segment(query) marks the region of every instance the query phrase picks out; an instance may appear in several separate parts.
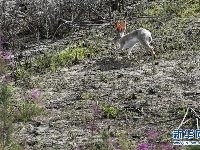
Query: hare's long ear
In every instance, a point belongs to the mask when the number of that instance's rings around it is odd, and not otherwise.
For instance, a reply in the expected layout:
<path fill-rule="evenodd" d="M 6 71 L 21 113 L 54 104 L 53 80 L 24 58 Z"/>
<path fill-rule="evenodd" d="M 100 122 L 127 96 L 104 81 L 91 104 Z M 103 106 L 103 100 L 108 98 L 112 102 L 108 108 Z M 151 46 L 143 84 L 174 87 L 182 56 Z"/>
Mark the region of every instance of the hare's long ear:
<path fill-rule="evenodd" d="M 116 28 L 119 32 L 121 27 L 119 22 L 118 21 L 114 24 L 116 25 Z"/>
<path fill-rule="evenodd" d="M 123 33 L 126 29 L 126 21 L 123 21 L 121 27 L 121 31 L 123 31 Z"/>

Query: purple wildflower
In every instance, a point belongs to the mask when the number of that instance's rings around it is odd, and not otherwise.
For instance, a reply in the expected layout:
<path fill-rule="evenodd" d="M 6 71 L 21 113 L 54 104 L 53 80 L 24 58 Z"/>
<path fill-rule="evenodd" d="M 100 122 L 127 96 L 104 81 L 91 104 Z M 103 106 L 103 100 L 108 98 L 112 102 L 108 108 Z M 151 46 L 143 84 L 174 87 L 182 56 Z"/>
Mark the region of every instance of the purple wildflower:
<path fill-rule="evenodd" d="M 31 98 L 36 99 L 37 99 L 40 94 L 40 93 L 39 89 L 35 89 L 32 91 Z"/>
<path fill-rule="evenodd" d="M 152 130 L 150 130 L 148 134 L 148 137 L 151 138 L 158 138 L 159 137 L 159 133 L 155 132 Z"/>
<path fill-rule="evenodd" d="M 11 75 L 7 75 L 6 77 L 5 75 L 5 79 L 6 83 L 10 83 L 12 80 Z"/>
<path fill-rule="evenodd" d="M 141 144 L 138 145 L 138 150 L 148 150 L 148 143 L 143 143 Z"/>
<path fill-rule="evenodd" d="M 150 130 L 148 134 L 148 137 L 153 138 L 154 136 L 154 131 Z"/>
<path fill-rule="evenodd" d="M 156 132 L 155 135 L 155 137 L 159 138 L 157 137 L 159 137 L 159 133 Z"/>
<path fill-rule="evenodd" d="M 162 148 L 165 150 L 172 150 L 172 147 L 170 143 L 161 143 L 160 146 Z"/>
<path fill-rule="evenodd" d="M 2 53 L 3 53 L 1 49 L 0 51 L 0 58 L 2 58 Z"/>
<path fill-rule="evenodd" d="M 5 56 L 4 55 L 4 59 L 9 60 L 10 60 L 12 53 L 11 52 L 7 52 Z"/>

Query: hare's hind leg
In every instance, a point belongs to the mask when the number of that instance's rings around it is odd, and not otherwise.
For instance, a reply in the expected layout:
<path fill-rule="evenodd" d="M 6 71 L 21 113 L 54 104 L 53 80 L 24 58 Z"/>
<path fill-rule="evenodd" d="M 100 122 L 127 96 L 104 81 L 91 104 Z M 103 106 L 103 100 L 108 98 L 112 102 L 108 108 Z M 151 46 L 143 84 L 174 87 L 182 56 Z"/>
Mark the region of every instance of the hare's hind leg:
<path fill-rule="evenodd" d="M 155 60 L 157 56 L 156 55 L 154 51 L 154 48 L 151 46 L 150 45 L 149 41 L 148 41 L 145 39 L 139 39 L 140 43 L 145 47 L 149 49 L 151 52 L 151 54 L 154 60 Z"/>

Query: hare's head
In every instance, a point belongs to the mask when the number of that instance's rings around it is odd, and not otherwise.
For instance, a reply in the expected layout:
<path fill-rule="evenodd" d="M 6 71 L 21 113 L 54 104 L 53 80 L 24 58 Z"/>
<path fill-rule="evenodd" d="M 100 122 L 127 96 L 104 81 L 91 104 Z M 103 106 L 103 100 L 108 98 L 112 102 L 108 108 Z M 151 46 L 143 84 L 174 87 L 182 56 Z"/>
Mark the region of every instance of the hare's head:
<path fill-rule="evenodd" d="M 116 25 L 117 32 L 118 30 L 118 35 L 120 38 L 124 36 L 124 33 L 126 29 L 126 23 L 124 20 L 120 26 L 120 23 L 118 21 L 114 24 Z"/>

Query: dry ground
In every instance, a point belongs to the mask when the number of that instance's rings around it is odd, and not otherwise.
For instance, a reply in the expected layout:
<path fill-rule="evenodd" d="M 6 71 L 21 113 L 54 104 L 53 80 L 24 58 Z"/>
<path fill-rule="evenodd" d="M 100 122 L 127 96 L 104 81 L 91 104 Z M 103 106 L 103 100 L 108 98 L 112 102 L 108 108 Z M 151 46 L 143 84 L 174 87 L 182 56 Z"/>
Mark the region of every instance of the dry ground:
<path fill-rule="evenodd" d="M 47 108 L 47 115 L 35 117 L 34 121 L 26 123 L 24 126 L 18 125 L 15 135 L 21 143 L 27 143 L 28 149 L 73 149 L 74 147 L 101 140 L 100 133 L 109 129 L 111 135 L 110 140 L 114 141 L 118 141 L 120 137 L 120 133 L 125 133 L 127 141 L 130 145 L 130 141 L 140 141 L 145 140 L 146 133 L 150 130 L 154 130 L 159 132 L 163 138 L 167 137 L 171 142 L 172 131 L 178 127 L 183 117 L 180 111 L 187 107 L 191 107 L 196 110 L 199 110 L 200 87 L 200 51 L 182 51 L 160 54 L 157 60 L 152 63 L 150 54 L 144 49 L 139 48 L 133 52 L 133 59 L 127 59 L 126 55 L 126 51 L 113 54 L 100 55 L 92 59 L 86 59 L 81 63 L 71 67 L 63 68 L 61 70 L 51 74 L 49 73 L 32 77 L 33 82 L 38 83 L 42 93 L 42 98 Z M 107 118 L 104 114 L 102 107 L 103 104 L 114 107 L 117 112 L 116 117 Z M 94 117 L 96 105 L 97 103 L 98 112 L 94 120 Z M 20 98 L 20 88 L 16 93 Z"/>

